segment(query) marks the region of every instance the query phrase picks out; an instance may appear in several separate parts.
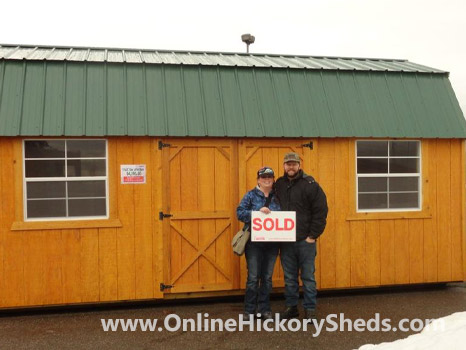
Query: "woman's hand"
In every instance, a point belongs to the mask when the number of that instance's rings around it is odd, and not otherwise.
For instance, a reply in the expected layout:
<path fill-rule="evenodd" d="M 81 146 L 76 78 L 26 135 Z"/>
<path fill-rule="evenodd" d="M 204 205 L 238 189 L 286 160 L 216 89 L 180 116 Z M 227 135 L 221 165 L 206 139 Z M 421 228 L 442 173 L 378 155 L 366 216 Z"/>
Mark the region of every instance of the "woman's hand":
<path fill-rule="evenodd" d="M 308 237 L 306 238 L 306 242 L 310 243 L 314 243 L 317 241 L 315 239 Z"/>
<path fill-rule="evenodd" d="M 260 209 L 260 213 L 261 212 L 265 214 L 269 214 L 271 212 L 269 208 L 265 207 L 263 207 Z"/>

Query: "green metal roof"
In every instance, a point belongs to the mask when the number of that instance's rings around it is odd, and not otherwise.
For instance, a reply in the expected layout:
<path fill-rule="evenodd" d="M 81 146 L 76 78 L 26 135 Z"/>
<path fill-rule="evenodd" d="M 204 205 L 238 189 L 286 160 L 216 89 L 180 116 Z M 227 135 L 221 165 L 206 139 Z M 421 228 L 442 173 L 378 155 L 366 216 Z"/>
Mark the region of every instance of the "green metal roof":
<path fill-rule="evenodd" d="M 3 57 L 0 61 L 0 136 L 110 136 L 115 135 L 148 136 L 311 137 L 387 137 L 466 138 L 466 123 L 446 73 L 435 71 L 422 72 L 358 70 L 277 68 L 270 67 L 170 64 L 127 63 L 51 60 L 10 59 Z"/>

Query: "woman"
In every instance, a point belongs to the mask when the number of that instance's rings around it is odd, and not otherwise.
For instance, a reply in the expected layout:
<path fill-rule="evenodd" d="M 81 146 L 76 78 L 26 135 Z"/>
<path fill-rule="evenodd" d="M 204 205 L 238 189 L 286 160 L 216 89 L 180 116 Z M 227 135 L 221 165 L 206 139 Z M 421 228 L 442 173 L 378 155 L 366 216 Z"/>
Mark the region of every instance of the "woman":
<path fill-rule="evenodd" d="M 269 319 L 273 318 L 270 306 L 270 293 L 272 289 L 272 277 L 275 264 L 279 249 L 278 243 L 272 242 L 252 242 L 249 239 L 245 249 L 245 254 L 247 263 L 248 273 L 245 295 L 245 305 L 244 318 L 249 319 L 258 311 L 263 319 Z M 263 167 L 257 171 L 257 186 L 246 194 L 241 201 L 237 209 L 237 216 L 240 221 L 244 222 L 246 226 L 250 227 L 252 211 L 260 211 L 266 215 L 273 211 L 281 210 L 273 188 L 275 179 L 273 170 L 269 167 Z"/>

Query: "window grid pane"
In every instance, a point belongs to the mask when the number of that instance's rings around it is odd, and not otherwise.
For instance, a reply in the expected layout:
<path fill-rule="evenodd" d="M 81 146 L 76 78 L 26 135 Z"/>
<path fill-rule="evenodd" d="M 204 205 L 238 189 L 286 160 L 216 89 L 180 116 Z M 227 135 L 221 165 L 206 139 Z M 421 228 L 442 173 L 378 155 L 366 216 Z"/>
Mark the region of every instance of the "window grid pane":
<path fill-rule="evenodd" d="M 370 210 L 383 211 L 383 209 L 420 209 L 420 180 L 421 172 L 420 141 L 356 141 L 356 148 L 357 167 L 356 171 L 357 175 L 358 210 Z M 386 146 L 388 156 L 382 156 L 382 148 Z M 384 189 L 383 183 L 386 178 L 388 188 Z M 387 163 L 386 165 L 381 162 L 384 158 Z M 362 151 L 358 150 L 361 144 L 363 147 Z M 377 142 L 384 146 L 377 146 Z M 374 150 L 369 148 L 375 145 Z M 385 205 L 381 203 L 386 199 Z M 392 172 L 393 169 L 398 172 Z"/>
<path fill-rule="evenodd" d="M 25 190 L 26 196 L 25 215 L 26 219 L 44 218 L 49 219 L 60 219 L 86 217 L 106 217 L 108 213 L 107 200 L 107 140 L 57 140 L 43 140 L 35 141 L 25 140 L 24 144 L 25 150 Z M 79 168 L 79 173 L 69 174 L 68 160 L 72 161 L 75 169 Z M 60 168 L 43 166 L 48 160 L 64 166 Z M 69 183 L 74 187 L 74 197 L 70 199 L 69 192 Z M 83 154 L 88 157 L 75 157 L 80 153 L 79 146 L 84 146 Z M 73 144 L 72 154 L 67 150 L 69 141 Z M 56 186 L 63 186 L 64 192 L 57 192 Z M 84 192 L 79 196 L 79 183 Z M 46 147 L 51 150 L 41 151 L 40 147 Z M 73 200 L 78 201 L 73 204 L 73 209 L 70 208 Z M 56 193 L 62 193 L 63 196 L 56 197 Z M 72 159 L 67 155 L 74 155 Z M 27 160 L 27 156 L 32 157 Z M 30 162 L 39 162 L 34 164 Z"/>
<path fill-rule="evenodd" d="M 360 209 L 387 209 L 388 205 L 388 195 L 386 194 L 359 194 L 359 203 Z"/>
<path fill-rule="evenodd" d="M 105 158 L 105 140 L 67 140 L 67 148 L 66 150 L 67 154 L 67 158 L 79 158 L 77 159 L 86 158 L 94 158 L 98 157 Z"/>
<path fill-rule="evenodd" d="M 66 198 L 66 191 L 65 193 L 66 182 L 62 181 L 51 182 L 49 181 L 45 181 L 41 182 L 27 182 L 26 189 L 27 197 L 29 200 L 34 199 L 42 199 L 59 198 L 63 199 Z"/>
<path fill-rule="evenodd" d="M 25 150 L 24 153 L 26 159 L 35 159 L 39 158 L 58 159 L 63 159 L 65 155 L 65 140 L 29 140 L 24 143 Z"/>
<path fill-rule="evenodd" d="M 65 199 L 59 200 L 48 200 L 44 201 L 38 200 L 27 201 L 28 218 L 66 218 L 66 211 L 64 210 L 65 206 Z"/>
<path fill-rule="evenodd" d="M 370 157 L 375 156 L 388 156 L 388 142 L 386 141 L 357 141 L 357 155 L 360 156 L 366 156 Z"/>

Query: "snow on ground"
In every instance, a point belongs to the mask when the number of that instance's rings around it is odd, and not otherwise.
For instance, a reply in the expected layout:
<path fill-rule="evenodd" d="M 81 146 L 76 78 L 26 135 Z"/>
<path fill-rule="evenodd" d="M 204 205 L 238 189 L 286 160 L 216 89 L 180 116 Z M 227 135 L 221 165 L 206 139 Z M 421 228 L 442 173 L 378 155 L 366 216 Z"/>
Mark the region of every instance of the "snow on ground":
<path fill-rule="evenodd" d="M 425 327 L 420 333 L 412 335 L 406 338 L 389 343 L 382 343 L 377 345 L 367 344 L 360 347 L 359 350 L 431 350 L 441 350 L 445 349 L 452 350 L 461 350 L 466 348 L 466 312 L 460 312 L 435 320 L 432 324 Z"/>

